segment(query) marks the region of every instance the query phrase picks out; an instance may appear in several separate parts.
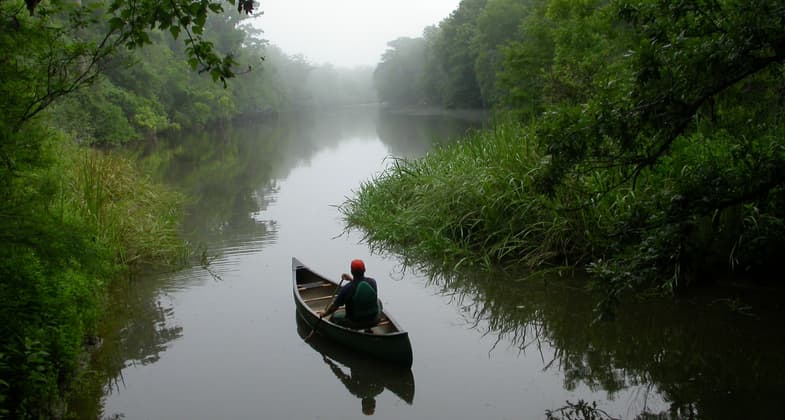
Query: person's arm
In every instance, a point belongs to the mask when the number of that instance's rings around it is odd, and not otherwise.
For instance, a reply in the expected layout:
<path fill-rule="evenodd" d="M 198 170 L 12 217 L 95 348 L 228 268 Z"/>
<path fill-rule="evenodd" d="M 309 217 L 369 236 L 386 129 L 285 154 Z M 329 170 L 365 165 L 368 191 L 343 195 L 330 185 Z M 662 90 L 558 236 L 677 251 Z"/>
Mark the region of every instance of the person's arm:
<path fill-rule="evenodd" d="M 343 305 L 345 300 L 348 289 L 348 285 L 344 285 L 341 289 L 338 294 L 335 298 L 330 304 L 324 312 L 320 313 L 320 317 L 324 317 L 329 315 L 336 311 L 339 307 Z M 345 272 L 342 276 L 346 276 Z"/>
<path fill-rule="evenodd" d="M 330 304 L 325 311 L 320 313 L 320 317 L 324 317 L 329 315 L 336 311 L 338 307 L 336 304 L 337 297 L 335 301 L 334 299 Z"/>

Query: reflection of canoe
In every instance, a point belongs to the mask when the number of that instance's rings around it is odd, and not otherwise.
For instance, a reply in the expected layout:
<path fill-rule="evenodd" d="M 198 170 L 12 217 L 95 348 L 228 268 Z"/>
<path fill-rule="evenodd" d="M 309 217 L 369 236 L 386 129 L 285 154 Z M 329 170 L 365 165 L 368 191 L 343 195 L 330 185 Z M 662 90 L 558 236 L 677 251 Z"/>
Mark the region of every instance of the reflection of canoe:
<path fill-rule="evenodd" d="M 293 290 L 297 313 L 311 328 L 315 328 L 317 333 L 329 338 L 343 345 L 373 356 L 378 359 L 387 361 L 410 368 L 413 359 L 411 345 L 407 334 L 390 316 L 384 309 L 380 323 L 369 330 L 355 330 L 338 325 L 325 318 L 320 321 L 316 312 L 324 309 L 334 295 L 338 284 L 315 273 L 306 267 L 298 259 L 292 258 Z"/>
<path fill-rule="evenodd" d="M 415 391 L 415 383 L 413 374 L 410 368 L 398 366 L 376 360 L 372 356 L 356 352 L 322 336 L 314 335 L 306 341 L 312 348 L 322 355 L 326 362 L 335 373 L 336 367 L 332 360 L 339 363 L 350 370 L 352 380 L 346 382 L 340 373 L 336 373 L 350 392 L 358 398 L 362 398 L 374 393 L 373 389 L 377 386 L 387 389 L 404 401 L 412 405 Z M 300 337 L 305 338 L 309 335 L 312 329 L 302 318 L 297 316 L 297 330 Z"/>

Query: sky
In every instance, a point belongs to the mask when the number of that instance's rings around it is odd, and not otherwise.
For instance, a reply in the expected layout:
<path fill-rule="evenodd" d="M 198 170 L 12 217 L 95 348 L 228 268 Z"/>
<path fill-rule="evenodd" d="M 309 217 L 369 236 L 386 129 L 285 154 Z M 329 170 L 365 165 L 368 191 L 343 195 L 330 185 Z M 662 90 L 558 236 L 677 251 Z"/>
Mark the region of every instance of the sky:
<path fill-rule="evenodd" d="M 387 42 L 402 36 L 419 37 L 426 26 L 437 24 L 457 8 L 460 0 L 286 0 L 260 0 L 260 9 L 264 14 L 254 19 L 254 26 L 264 31 L 263 37 L 279 47 L 289 55 L 302 54 L 313 64 L 330 63 L 338 67 L 375 66 L 387 47 Z"/>

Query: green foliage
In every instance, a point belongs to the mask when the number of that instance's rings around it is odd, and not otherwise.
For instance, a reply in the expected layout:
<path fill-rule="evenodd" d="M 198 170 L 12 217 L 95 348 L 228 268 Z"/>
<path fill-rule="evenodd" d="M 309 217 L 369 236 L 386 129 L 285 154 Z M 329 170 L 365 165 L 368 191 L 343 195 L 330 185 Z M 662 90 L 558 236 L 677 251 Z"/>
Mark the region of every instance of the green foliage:
<path fill-rule="evenodd" d="M 426 45 L 424 40 L 420 38 L 415 39 L 409 38 L 399 38 L 388 43 L 388 49 L 384 54 L 381 61 L 374 71 L 374 84 L 380 98 L 393 105 L 421 104 L 426 102 L 425 91 L 423 84 L 426 76 L 425 71 L 425 51 Z"/>
<path fill-rule="evenodd" d="M 5 178 L 0 216 L 3 221 L 0 231 L 0 351 L 2 358 L 0 368 L 2 404 L 0 408 L 15 418 L 50 416 L 64 388 L 73 380 L 85 337 L 94 332 L 101 306 L 106 282 L 117 275 L 124 265 L 175 264 L 183 259 L 185 248 L 177 233 L 178 214 L 176 208 L 178 198 L 152 185 L 133 168 L 127 160 L 53 145 L 54 140 L 41 149 L 48 164 Z"/>
<path fill-rule="evenodd" d="M 214 43 L 202 37 L 209 14 L 223 12 L 223 2 L 215 1 L 206 1 L 194 2 L 183 0 L 173 1 L 166 3 L 150 0 L 129 2 L 124 0 L 113 0 L 108 4 L 107 13 L 109 30 L 116 35 L 119 44 L 131 49 L 151 44 L 150 29 L 167 30 L 175 39 L 183 32 L 186 36 L 184 42 L 189 64 L 193 69 L 210 74 L 213 80 L 225 83 L 227 78 L 235 77 L 234 67 L 237 63 L 231 54 L 221 56 L 215 51 Z M 227 0 L 232 5 L 237 5 L 238 13 L 250 14 L 253 10 L 253 0 Z"/>
<path fill-rule="evenodd" d="M 529 118 L 538 116 L 543 112 L 546 99 L 545 94 L 545 87 L 554 59 L 555 42 L 552 34 L 556 27 L 555 23 L 546 16 L 548 1 L 534 1 L 526 16 L 522 18 L 518 28 L 519 37 L 497 47 L 503 55 L 502 66 L 497 72 L 498 79 L 497 83 L 503 91 L 497 103 L 513 109 Z"/>
<path fill-rule="evenodd" d="M 182 120 L 188 127 L 228 118 L 237 112 L 228 91 L 190 73 L 189 64 L 219 81 L 235 75 L 235 60 L 230 52 L 245 40 L 232 17 L 222 21 L 227 31 L 213 41 L 202 37 L 208 14 L 222 11 L 222 2 L 167 2 L 114 0 L 109 2 L 72 2 L 0 1 L 0 93 L 4 99 L 0 105 L 0 356 L 0 418 L 46 418 L 63 416 L 62 395 L 76 376 L 85 338 L 93 333 L 103 304 L 105 284 L 129 267 L 178 264 L 187 250 L 178 235 L 180 197 L 153 184 L 126 159 L 77 148 L 72 144 L 121 143 L 178 127 L 175 116 L 193 115 Z M 161 33 L 185 37 L 183 44 L 161 42 Z M 251 13 L 252 1 L 228 1 L 242 12 Z M 149 59 L 149 64 L 127 72 L 127 63 Z M 155 42 L 157 46 L 139 54 L 135 48 Z"/>
<path fill-rule="evenodd" d="M 627 292 L 653 288 L 669 293 L 731 274 L 750 275 L 766 272 L 783 252 L 785 153 L 782 91 L 785 84 L 785 9 L 778 1 L 689 1 L 673 3 L 657 1 L 580 1 L 547 0 L 516 3 L 462 1 L 460 8 L 426 36 L 426 58 L 452 65 L 426 68 L 449 80 L 448 71 L 460 72 L 471 62 L 486 102 L 501 104 L 525 123 L 517 127 L 503 124 L 447 150 L 440 150 L 419 162 L 400 162 L 364 188 L 342 208 L 350 225 L 364 228 L 373 244 L 454 264 L 508 262 L 533 267 L 567 263 L 587 268 L 607 299 L 599 306 L 610 309 Z M 456 76 L 463 88 L 473 89 L 473 81 Z M 447 38 L 465 47 L 445 49 Z M 525 148 L 528 157 L 509 162 Z M 439 87 L 450 92 L 450 81 Z"/>
<path fill-rule="evenodd" d="M 542 163 L 542 156 L 530 140 L 530 134 L 517 125 L 498 125 L 493 131 L 475 133 L 454 147 L 441 149 L 422 160 L 414 161 L 398 160 L 381 176 L 362 186 L 356 197 L 343 204 L 340 208 L 350 226 L 367 228 L 367 240 L 374 246 L 383 247 L 393 244 L 395 250 L 409 257 L 420 256 L 445 266 L 491 264 L 498 261 L 535 267 L 556 262 L 578 253 L 574 248 L 575 239 L 567 218 L 558 214 L 551 198 L 530 194 L 536 168 Z"/>
<path fill-rule="evenodd" d="M 155 1 L 133 1 L 114 0 L 106 4 L 99 2 L 90 2 L 85 5 L 59 2 L 49 3 L 29 2 L 27 11 L 21 1 L 0 1 L 0 47 L 9 52 L 8 58 L 0 62 L 0 75 L 4 81 L 0 90 L 6 99 L 0 109 L 11 130 L 19 130 L 21 126 L 47 108 L 56 100 L 94 81 L 101 70 L 110 63 L 111 56 L 123 47 L 131 49 L 152 43 L 154 30 L 168 30 L 175 36 L 181 31 L 186 33 L 185 47 L 186 59 L 191 65 L 221 81 L 233 76 L 235 60 L 231 55 L 219 56 L 211 42 L 201 37 L 209 12 L 222 11 L 221 2 L 197 2 L 179 1 L 163 3 Z M 236 3 L 239 9 L 247 13 L 253 10 L 252 2 L 241 0 Z M 7 155 L 14 151 L 3 151 Z"/>
<path fill-rule="evenodd" d="M 179 196 L 151 183 L 149 179 L 141 175 L 130 160 L 117 156 L 94 152 L 83 152 L 76 162 L 76 167 L 64 194 L 73 201 L 64 203 L 79 213 L 80 217 L 98 226 L 98 232 L 95 236 L 96 241 L 112 244 L 115 251 L 115 260 L 125 266 L 160 264 L 167 266 L 178 266 L 187 254 L 187 250 L 179 239 L 178 228 L 179 218 L 178 210 Z"/>
<path fill-rule="evenodd" d="M 484 106 L 484 99 L 481 94 L 474 68 L 478 53 L 474 45 L 477 34 L 477 17 L 482 11 L 486 4 L 486 0 L 463 0 L 452 14 L 440 24 L 433 48 L 435 62 L 440 74 L 444 77 L 443 104 L 449 108 L 478 108 Z"/>
<path fill-rule="evenodd" d="M 504 57 L 504 47 L 519 38 L 519 33 L 518 29 L 523 19 L 530 14 L 531 5 L 519 0 L 490 0 L 479 14 L 477 18 L 477 33 L 473 42 L 477 52 L 477 56 L 474 63 L 474 69 L 483 100 L 487 104 L 492 105 L 499 104 L 501 100 L 506 94 L 497 73 L 501 70 Z"/>
<path fill-rule="evenodd" d="M 374 81 L 380 100 L 396 105 L 417 105 L 421 104 L 440 105 L 450 108 L 478 108 L 485 105 L 485 100 L 482 96 L 475 72 L 475 63 L 478 53 L 475 46 L 475 40 L 477 36 L 477 17 L 482 11 L 487 0 L 463 0 L 458 9 L 436 27 L 427 28 L 422 39 L 400 38 L 391 42 L 375 72 Z"/>

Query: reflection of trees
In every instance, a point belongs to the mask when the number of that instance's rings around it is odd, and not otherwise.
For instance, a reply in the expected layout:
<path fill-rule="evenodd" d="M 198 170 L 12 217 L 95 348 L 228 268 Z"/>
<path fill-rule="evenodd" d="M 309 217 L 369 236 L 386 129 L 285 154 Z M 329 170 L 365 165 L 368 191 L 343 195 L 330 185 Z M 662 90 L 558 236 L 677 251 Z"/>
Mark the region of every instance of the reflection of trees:
<path fill-rule="evenodd" d="M 102 338 L 102 345 L 92 354 L 91 369 L 79 393 L 72 396 L 69 410 L 85 418 L 98 418 L 102 411 L 101 399 L 104 394 L 120 390 L 124 387 L 122 373 L 126 367 L 140 364 L 144 365 L 155 363 L 172 342 L 182 337 L 183 331 L 181 326 L 172 324 L 173 308 L 164 301 L 161 291 L 163 286 L 161 276 L 133 279 L 125 279 L 115 282 L 110 289 L 108 307 L 98 332 Z"/>
<path fill-rule="evenodd" d="M 173 308 L 163 301 L 160 290 L 163 285 L 160 278 L 141 278 L 128 282 L 124 282 L 113 288 L 110 301 L 120 317 L 111 317 L 111 324 L 103 328 L 106 346 L 101 351 L 115 353 L 122 356 L 119 360 L 125 360 L 124 366 L 139 364 L 145 365 L 158 361 L 162 352 L 166 350 L 168 344 L 182 336 L 182 327 L 170 324 L 173 317 Z"/>
<path fill-rule="evenodd" d="M 154 150 L 147 150 L 143 159 L 159 176 L 185 193 L 188 198 L 187 214 L 183 227 L 191 240 L 205 244 L 215 244 L 225 240 L 242 241 L 246 239 L 269 236 L 271 225 L 254 221 L 250 215 L 267 207 L 271 195 L 275 190 L 275 183 L 271 179 L 272 166 L 279 154 L 275 144 L 279 136 L 285 135 L 285 131 L 276 131 L 277 126 L 264 126 L 266 132 L 250 126 L 240 126 L 219 131 L 198 132 L 167 142 L 160 142 Z"/>
<path fill-rule="evenodd" d="M 266 209 L 277 190 L 276 180 L 285 177 L 292 170 L 325 148 L 332 148 L 347 140 L 356 139 L 372 139 L 380 135 L 393 154 L 414 156 L 423 154 L 430 146 L 432 140 L 453 138 L 470 128 L 479 126 L 481 121 L 477 115 L 465 116 L 425 114 L 421 115 L 380 113 L 377 106 L 360 106 L 334 109 L 329 111 L 285 114 L 265 121 L 246 121 L 215 129 L 188 133 L 147 145 L 139 154 L 143 164 L 160 178 L 184 192 L 189 199 L 185 229 L 192 241 L 201 244 L 220 244 L 220 249 L 260 237 L 271 238 L 275 233 L 275 223 L 255 220 L 252 215 Z"/>
<path fill-rule="evenodd" d="M 451 139 L 482 123 L 478 115 L 465 116 L 424 114 L 420 115 L 380 113 L 377 106 L 359 106 L 319 112 L 283 114 L 279 117 L 263 121 L 247 121 L 215 129 L 188 133 L 149 145 L 139 153 L 144 165 L 162 179 L 183 191 L 190 198 L 185 228 L 193 242 L 211 244 L 230 238 L 241 241 L 251 237 L 269 236 L 274 234 L 275 226 L 271 223 L 262 223 L 250 216 L 265 209 L 276 191 L 276 181 L 323 149 L 335 147 L 342 142 L 351 139 L 372 139 L 378 136 L 389 146 L 393 155 L 419 156 L 429 149 L 433 139 Z"/>
<path fill-rule="evenodd" d="M 390 112 L 384 109 L 379 112 L 379 120 L 377 128 L 378 137 L 388 146 L 392 155 L 400 157 L 411 158 L 421 157 L 431 149 L 434 142 L 446 142 L 462 137 L 468 130 L 480 128 L 485 118 L 484 114 L 477 112 L 469 112 L 462 114 L 455 112 L 451 113 L 413 112 Z"/>
<path fill-rule="evenodd" d="M 433 282 L 460 302 L 469 321 L 484 333 L 497 336 L 499 342 L 506 341 L 527 351 L 549 347 L 553 350 L 552 359 L 542 359 L 546 369 L 557 368 L 563 372 L 565 389 L 575 389 L 578 384 L 584 384 L 594 391 L 605 390 L 611 395 L 628 387 L 641 386 L 658 392 L 671 404 L 670 416 L 690 418 L 696 413 L 702 418 L 771 418 L 779 415 L 779 394 L 785 387 L 785 379 L 781 374 L 785 369 L 785 336 L 781 330 L 781 313 L 767 322 L 735 313 L 697 299 L 693 303 L 651 299 L 632 303 L 620 310 L 621 317 L 611 322 L 593 322 L 593 299 L 571 280 L 561 279 L 545 282 L 501 273 L 453 274 L 449 276 L 433 275 Z"/>
<path fill-rule="evenodd" d="M 266 209 L 277 190 L 276 180 L 284 177 L 293 169 L 326 147 L 333 147 L 348 139 L 374 137 L 377 111 L 375 107 L 342 108 L 326 113 L 317 112 L 289 114 L 263 121 L 247 121 L 216 129 L 184 134 L 146 147 L 140 154 L 144 164 L 159 177 L 183 191 L 189 199 L 185 228 L 193 241 L 205 244 L 215 244 L 227 240 L 240 241 L 274 234 L 274 223 L 263 223 L 250 216 Z"/>

